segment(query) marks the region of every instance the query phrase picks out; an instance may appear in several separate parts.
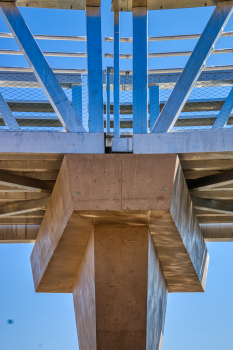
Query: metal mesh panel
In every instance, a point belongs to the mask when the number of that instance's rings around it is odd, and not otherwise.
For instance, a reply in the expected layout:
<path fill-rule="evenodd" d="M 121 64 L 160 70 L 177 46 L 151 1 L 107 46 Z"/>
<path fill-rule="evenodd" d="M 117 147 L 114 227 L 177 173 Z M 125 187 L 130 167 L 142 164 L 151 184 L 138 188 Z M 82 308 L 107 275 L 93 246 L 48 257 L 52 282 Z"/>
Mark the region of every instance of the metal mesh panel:
<path fill-rule="evenodd" d="M 233 96 L 229 95 L 232 88 L 232 71 L 210 71 L 208 72 L 204 72 L 203 71 L 191 92 L 172 130 L 173 131 L 187 131 L 216 128 L 217 129 L 227 129 L 232 127 L 233 121 L 232 114 Z M 164 74 L 154 74 L 148 77 L 150 84 L 157 84 L 159 87 L 159 108 L 161 112 L 173 89 L 179 77 L 180 73 L 170 74 L 172 73 Z M 150 101 L 150 105 L 157 102 L 152 100 Z M 223 114 L 223 105 L 225 110 Z M 223 120 L 225 120 L 225 127 L 223 121 Z M 224 104 L 227 99 L 227 102 L 224 106 Z M 223 115 L 223 118 L 218 117 Z"/>
<path fill-rule="evenodd" d="M 120 120 L 121 136 L 130 135 L 134 134 L 133 133 L 133 101 L 132 80 L 132 75 L 126 74 L 127 75 L 122 75 L 120 78 Z"/>
<path fill-rule="evenodd" d="M 20 72 L 0 72 L 0 91 L 11 112 L 19 125 L 21 130 L 36 131 L 65 131 L 60 121 L 42 88 L 40 86 L 35 76 L 32 72 L 28 73 Z M 55 74 L 68 99 L 75 109 L 78 116 L 82 119 L 84 127 L 88 130 L 88 121 L 89 117 L 88 112 L 88 108 L 87 75 L 75 74 Z M 4 122 L 4 110 L 1 108 L 0 128 L 6 130 L 7 128 Z"/>

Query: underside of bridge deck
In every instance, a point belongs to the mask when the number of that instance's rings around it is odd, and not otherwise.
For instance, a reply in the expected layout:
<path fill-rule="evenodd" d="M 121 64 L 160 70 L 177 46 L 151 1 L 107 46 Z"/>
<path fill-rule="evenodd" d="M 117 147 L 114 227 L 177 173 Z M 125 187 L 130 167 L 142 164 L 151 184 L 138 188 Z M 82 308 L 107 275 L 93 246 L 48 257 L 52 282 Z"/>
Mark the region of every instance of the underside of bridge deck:
<path fill-rule="evenodd" d="M 0 157 L 0 238 L 1 242 L 24 242 L 35 241 L 39 228 L 44 216 L 53 187 L 56 181 L 61 164 L 64 157 L 64 153 L 15 153 L 11 152 L 9 153 L 1 152 Z M 194 198 L 195 212 L 199 222 L 203 230 L 204 239 L 217 241 L 228 240 L 232 240 L 233 224 L 233 152 L 227 152 L 216 152 L 178 153 L 185 178 L 189 187 L 190 195 Z M 100 140 L 99 152 L 104 153 L 103 140 Z M 216 225 L 213 235 L 211 233 L 211 228 Z M 68 149 L 63 148 L 65 153 L 69 153 Z M 88 143 L 84 148 L 88 149 Z M 176 153 L 172 149 L 170 153 Z M 97 153 L 96 143 L 94 146 Z M 150 153 L 148 148 L 146 153 Z M 200 199 L 199 203 L 196 199 Z"/>

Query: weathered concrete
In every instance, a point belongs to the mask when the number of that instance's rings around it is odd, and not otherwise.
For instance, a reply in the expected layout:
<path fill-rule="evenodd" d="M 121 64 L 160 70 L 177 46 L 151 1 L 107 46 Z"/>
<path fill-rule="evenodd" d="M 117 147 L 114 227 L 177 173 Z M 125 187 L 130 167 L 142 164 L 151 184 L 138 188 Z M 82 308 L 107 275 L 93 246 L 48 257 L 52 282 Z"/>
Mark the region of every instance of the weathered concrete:
<path fill-rule="evenodd" d="M 95 227 L 95 233 L 91 235 L 80 266 L 74 288 L 73 293 L 79 344 L 80 349 L 97 349 L 158 349 L 162 342 L 167 298 L 167 288 L 166 283 L 153 241 L 147 227 L 128 227 L 104 225 Z"/>
<path fill-rule="evenodd" d="M 177 157 L 173 155 L 162 156 L 158 155 L 106 155 L 102 156 L 86 155 L 70 155 L 65 157 L 52 195 L 40 231 L 32 256 L 32 261 L 35 285 L 38 292 L 47 290 L 72 292 L 73 276 L 83 254 L 80 244 L 79 239 L 84 239 L 82 246 L 85 247 L 92 225 L 109 224 L 121 224 L 125 225 L 143 224 L 150 227 L 170 291 L 202 291 L 205 285 L 206 267 L 208 263 L 208 254 L 204 242 L 194 211 Z M 69 274 L 67 270 L 68 262 L 63 253 L 64 265 L 56 264 L 57 250 L 67 251 L 65 245 L 60 243 L 66 240 L 73 240 L 72 247 L 68 254 L 72 267 Z M 60 272 L 66 276 L 67 281 L 65 291 L 63 280 L 58 276 Z M 80 234 L 77 238 L 72 230 L 77 224 Z M 51 278 L 54 267 L 57 272 L 55 279 Z M 43 249 L 43 259 L 39 259 L 40 255 Z M 174 243 L 178 252 L 172 248 Z M 79 246 L 80 256 L 76 253 Z M 177 279 L 172 278 L 177 272 Z"/>
<path fill-rule="evenodd" d="M 17 6 L 43 8 L 67 9 L 84 10 L 86 6 L 100 6 L 101 2 L 101 0 L 53 0 L 17 0 L 15 1 Z"/>
<path fill-rule="evenodd" d="M 204 237 L 206 242 L 233 242 L 233 224 L 231 223 L 222 223 L 218 224 L 201 224 L 200 226 Z"/>
<path fill-rule="evenodd" d="M 40 226 L 38 225 L 29 225 L 31 226 L 23 225 L 0 225 L 0 242 L 3 243 L 34 243 L 36 239 L 38 232 Z"/>
<path fill-rule="evenodd" d="M 211 6 L 215 6 L 217 2 L 218 1 L 212 0 L 205 0 L 207 1 L 199 0 L 186 0 L 188 1 L 180 0 L 165 0 L 167 1 L 161 0 L 113 0 L 112 3 L 112 11 L 132 11 L 132 7 L 143 6 L 147 6 L 148 10 L 162 10 L 166 9 L 187 8 L 198 7 Z M 21 1 L 23 0 L 19 0 L 17 1 Z"/>

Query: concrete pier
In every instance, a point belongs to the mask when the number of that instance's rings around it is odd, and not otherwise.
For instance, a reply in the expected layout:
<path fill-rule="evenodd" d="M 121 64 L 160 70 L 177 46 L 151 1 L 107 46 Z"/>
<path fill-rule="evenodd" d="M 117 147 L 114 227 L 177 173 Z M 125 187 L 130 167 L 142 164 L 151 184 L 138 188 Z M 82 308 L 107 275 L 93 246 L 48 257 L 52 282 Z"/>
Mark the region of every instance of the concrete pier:
<path fill-rule="evenodd" d="M 65 156 L 31 256 L 32 269 L 36 292 L 52 292 L 73 293 L 80 350 L 93 349 L 136 349 L 157 350 L 161 348 L 166 308 L 167 292 L 204 292 L 208 263 L 208 254 L 192 204 L 177 155 L 76 155 Z"/>

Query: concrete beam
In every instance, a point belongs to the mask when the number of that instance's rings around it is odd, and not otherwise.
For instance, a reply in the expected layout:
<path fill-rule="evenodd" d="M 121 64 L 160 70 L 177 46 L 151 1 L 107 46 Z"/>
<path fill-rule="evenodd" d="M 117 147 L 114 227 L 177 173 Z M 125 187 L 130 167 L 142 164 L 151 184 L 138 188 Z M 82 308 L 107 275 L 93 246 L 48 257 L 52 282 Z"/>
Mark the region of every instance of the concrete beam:
<path fill-rule="evenodd" d="M 200 225 L 203 235 L 204 238 L 206 242 L 233 242 L 233 224 L 231 223 L 224 223 L 222 224 L 202 224 Z"/>
<path fill-rule="evenodd" d="M 147 6 L 148 10 L 162 10 L 167 9 L 188 8 L 197 7 L 212 6 L 216 6 L 216 1 L 212 0 L 202 1 L 204 0 L 189 0 L 185 1 L 181 0 L 165 0 L 167 1 L 159 0 L 146 0 L 142 1 L 138 0 L 134 1 L 130 0 L 113 0 L 112 3 L 112 11 L 132 11 L 133 6 L 142 6 L 143 2 L 143 6 Z"/>
<path fill-rule="evenodd" d="M 233 214 L 233 204 L 231 203 L 224 202 L 219 200 L 208 199 L 204 198 L 191 197 L 192 199 L 193 206 L 196 208 L 204 210 L 212 210 L 213 212 L 227 214 Z"/>
<path fill-rule="evenodd" d="M 43 209 L 47 207 L 49 201 L 49 197 L 39 199 L 26 201 L 22 202 L 18 202 L 10 204 L 7 204 L 1 207 L 0 208 L 0 218 L 2 218 L 8 216 L 17 215 L 22 213 L 26 213 L 36 211 Z"/>
<path fill-rule="evenodd" d="M 0 243 L 34 243 L 38 234 L 39 229 L 40 225 L 0 225 Z"/>
<path fill-rule="evenodd" d="M 7 25 L 28 62 L 45 93 L 53 108 L 66 131 L 79 132 L 86 132 L 82 124 L 75 111 L 57 80 L 47 61 L 44 57 L 43 54 L 26 24 L 18 9 L 13 2 L 0 2 L 0 12 Z"/>
<path fill-rule="evenodd" d="M 12 187 L 15 187 L 26 190 L 32 190 L 41 192 L 52 192 L 53 186 L 54 185 L 49 182 L 31 178 L 25 176 L 21 176 L 9 173 L 5 171 L 0 170 L 0 184 Z"/>
<path fill-rule="evenodd" d="M 205 189 L 218 187 L 233 184 L 233 170 L 228 170 L 230 171 L 226 171 L 219 173 L 221 174 L 216 174 L 189 181 L 188 182 L 188 186 L 189 190 L 200 189 Z"/>
<path fill-rule="evenodd" d="M 213 50 L 224 28 L 231 16 L 233 9 L 233 1 L 223 1 L 218 3 L 201 36 L 190 57 L 179 79 L 155 124 L 151 132 L 156 133 L 171 131 L 183 108 L 202 70 L 205 65 L 205 63 Z"/>
<path fill-rule="evenodd" d="M 15 2 L 17 6 L 27 7 L 44 8 L 64 9 L 79 10 L 85 10 L 86 6 L 100 6 L 102 0 L 52 0 L 16 0 Z"/>

